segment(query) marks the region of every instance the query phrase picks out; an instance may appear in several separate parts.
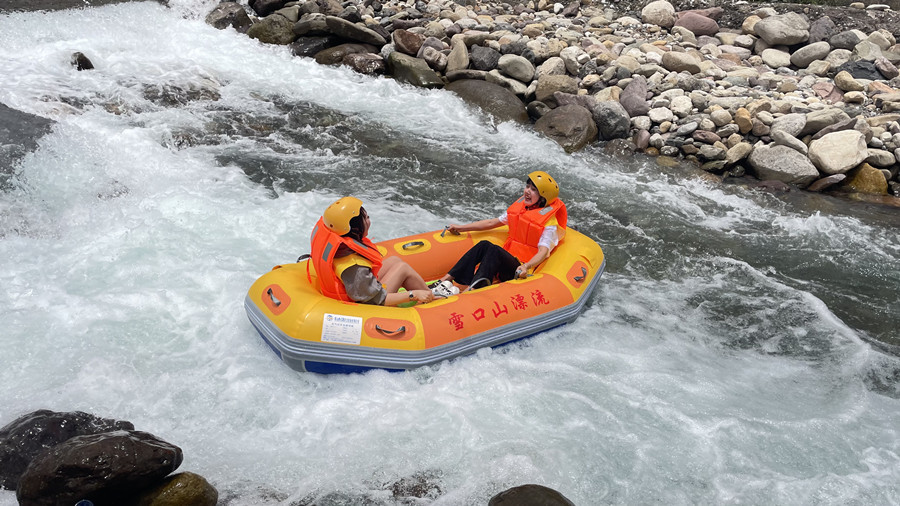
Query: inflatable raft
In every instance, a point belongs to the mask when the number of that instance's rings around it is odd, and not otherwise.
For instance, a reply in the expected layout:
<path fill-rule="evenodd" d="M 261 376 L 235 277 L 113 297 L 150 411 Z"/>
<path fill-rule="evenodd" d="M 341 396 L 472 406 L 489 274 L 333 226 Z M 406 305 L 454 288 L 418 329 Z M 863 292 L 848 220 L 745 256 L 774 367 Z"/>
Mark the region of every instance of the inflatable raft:
<path fill-rule="evenodd" d="M 536 268 L 531 277 L 496 284 L 425 304 L 403 307 L 387 307 L 344 302 L 324 297 L 319 291 L 314 268 L 309 260 L 274 267 L 252 285 L 245 299 L 245 308 L 253 326 L 284 363 L 296 370 L 323 373 L 361 372 L 373 368 L 396 370 L 412 369 L 472 353 L 480 348 L 498 346 L 573 321 L 583 309 L 606 267 L 601 246 L 590 238 L 570 228 L 564 239 L 548 259 Z M 472 246 L 484 238 L 501 246 L 507 235 L 507 228 L 453 235 L 439 231 L 376 243 L 384 256 L 400 256 L 427 280 L 438 279 Z"/>

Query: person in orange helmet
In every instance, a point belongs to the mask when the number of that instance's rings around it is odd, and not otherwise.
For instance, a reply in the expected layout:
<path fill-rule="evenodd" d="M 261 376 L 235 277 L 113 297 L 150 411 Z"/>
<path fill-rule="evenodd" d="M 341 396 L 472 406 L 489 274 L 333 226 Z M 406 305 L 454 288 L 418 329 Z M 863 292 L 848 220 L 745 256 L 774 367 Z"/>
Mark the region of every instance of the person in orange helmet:
<path fill-rule="evenodd" d="M 432 302 L 434 295 L 420 275 L 398 257 L 384 258 L 367 236 L 371 223 L 368 215 L 358 198 L 348 196 L 340 199 L 329 206 L 317 223 L 311 235 L 311 260 L 318 276 L 320 289 L 324 295 L 340 300 L 369 304 L 393 306 L 406 302 L 414 301 L 422 303 Z M 406 292 L 399 293 L 399 288 L 406 288 Z"/>
<path fill-rule="evenodd" d="M 474 288 L 490 285 L 496 278 L 502 282 L 517 278 L 523 278 L 548 257 L 564 236 L 567 224 L 567 212 L 565 204 L 558 198 L 559 187 L 555 179 L 543 171 L 536 171 L 529 174 L 521 197 L 509 207 L 501 217 L 477 221 L 465 225 L 451 224 L 446 229 L 455 234 L 471 231 L 489 230 L 505 225 L 509 225 L 509 233 L 506 241 L 502 247 L 485 240 L 481 241 L 469 250 L 432 288 L 439 290 L 438 283 L 449 291 L 455 288 L 453 281 L 462 286 Z"/>

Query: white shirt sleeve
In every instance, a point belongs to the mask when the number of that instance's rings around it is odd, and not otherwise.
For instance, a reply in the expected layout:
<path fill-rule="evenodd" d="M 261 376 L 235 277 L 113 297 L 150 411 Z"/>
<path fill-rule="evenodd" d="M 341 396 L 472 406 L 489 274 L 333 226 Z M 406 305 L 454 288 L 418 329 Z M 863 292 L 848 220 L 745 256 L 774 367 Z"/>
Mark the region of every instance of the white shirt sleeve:
<path fill-rule="evenodd" d="M 557 246 L 558 242 L 557 230 L 557 226 L 550 225 L 545 227 L 538 243 L 538 247 L 543 246 L 547 247 L 551 251 Z"/>
<path fill-rule="evenodd" d="M 499 218 L 498 216 L 499 221 L 504 224 L 508 224 L 508 216 L 507 212 L 504 212 Z"/>

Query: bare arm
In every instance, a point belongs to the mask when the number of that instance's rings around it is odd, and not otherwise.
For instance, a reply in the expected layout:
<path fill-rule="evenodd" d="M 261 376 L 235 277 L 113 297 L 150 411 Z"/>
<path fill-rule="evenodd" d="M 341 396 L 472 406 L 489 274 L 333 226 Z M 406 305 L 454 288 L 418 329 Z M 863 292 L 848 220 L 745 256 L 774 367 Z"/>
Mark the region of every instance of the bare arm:
<path fill-rule="evenodd" d="M 527 276 L 528 271 L 537 266 L 547 258 L 549 257 L 550 251 L 546 246 L 539 246 L 538 251 L 531 259 L 519 266 L 516 270 L 516 274 L 518 278 L 523 278 Z"/>
<path fill-rule="evenodd" d="M 447 230 L 454 234 L 458 234 L 462 232 L 479 231 L 487 230 L 497 228 L 504 224 L 497 218 L 487 219 L 478 221 L 464 225 L 453 224 L 448 226 Z"/>
<path fill-rule="evenodd" d="M 406 302 L 415 301 L 419 303 L 425 303 L 430 302 L 435 298 L 431 290 L 412 290 L 407 292 L 390 293 L 386 296 L 384 304 L 386 306 L 395 306 Z M 411 293 L 414 298 L 409 298 Z"/>

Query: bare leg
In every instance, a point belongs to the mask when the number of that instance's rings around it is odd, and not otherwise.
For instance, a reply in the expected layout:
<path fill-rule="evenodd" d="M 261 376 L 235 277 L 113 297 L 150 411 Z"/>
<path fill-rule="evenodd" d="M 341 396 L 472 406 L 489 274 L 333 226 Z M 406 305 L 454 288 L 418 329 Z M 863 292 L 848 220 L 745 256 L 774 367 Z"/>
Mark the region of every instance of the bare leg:
<path fill-rule="evenodd" d="M 378 279 L 385 287 L 387 293 L 396 293 L 401 287 L 407 290 L 428 290 L 427 284 L 422 277 L 407 264 L 398 257 L 389 257 L 384 259 L 383 263 L 378 275 Z"/>

